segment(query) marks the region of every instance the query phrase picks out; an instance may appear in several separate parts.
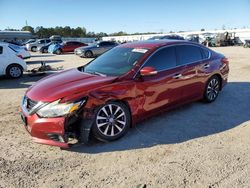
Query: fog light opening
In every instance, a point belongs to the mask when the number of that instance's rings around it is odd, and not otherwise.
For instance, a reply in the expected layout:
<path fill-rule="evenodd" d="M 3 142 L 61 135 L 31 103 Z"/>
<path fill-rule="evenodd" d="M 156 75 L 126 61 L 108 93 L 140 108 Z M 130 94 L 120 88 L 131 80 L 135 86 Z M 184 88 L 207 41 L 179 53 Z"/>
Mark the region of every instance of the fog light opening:
<path fill-rule="evenodd" d="M 65 141 L 62 136 L 57 134 L 56 134 L 51 133 L 47 134 L 50 139 L 54 141 L 65 143 Z"/>

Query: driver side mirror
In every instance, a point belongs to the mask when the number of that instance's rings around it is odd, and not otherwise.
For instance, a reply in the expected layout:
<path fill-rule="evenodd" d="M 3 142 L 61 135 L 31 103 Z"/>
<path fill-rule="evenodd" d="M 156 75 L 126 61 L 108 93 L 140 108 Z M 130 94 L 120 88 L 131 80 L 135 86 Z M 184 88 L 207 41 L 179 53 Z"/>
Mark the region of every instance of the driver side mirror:
<path fill-rule="evenodd" d="M 158 73 L 154 67 L 145 67 L 140 70 L 140 75 L 143 76 L 149 76 L 156 75 Z"/>

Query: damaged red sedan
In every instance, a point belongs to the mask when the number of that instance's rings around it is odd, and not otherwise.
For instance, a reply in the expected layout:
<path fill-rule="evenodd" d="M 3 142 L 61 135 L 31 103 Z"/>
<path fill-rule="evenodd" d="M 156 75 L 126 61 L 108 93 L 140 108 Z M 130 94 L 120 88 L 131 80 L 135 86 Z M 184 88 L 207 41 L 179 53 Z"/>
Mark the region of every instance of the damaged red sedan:
<path fill-rule="evenodd" d="M 201 45 L 187 41 L 165 40 L 160 40 L 156 41 L 146 41 L 131 43 L 120 45 L 110 50 L 92 61 L 86 65 L 49 76 L 39 81 L 30 87 L 25 94 L 21 104 L 22 116 L 25 126 L 35 142 L 45 144 L 66 148 L 70 147 L 70 141 L 74 139 L 78 140 L 78 143 L 87 142 L 90 134 L 103 141 L 110 141 L 115 140 L 123 136 L 128 130 L 132 126 L 143 119 L 148 118 L 158 113 L 178 106 L 185 103 L 202 99 L 207 102 L 213 102 L 227 82 L 229 70 L 229 63 L 226 57 L 207 48 Z"/>

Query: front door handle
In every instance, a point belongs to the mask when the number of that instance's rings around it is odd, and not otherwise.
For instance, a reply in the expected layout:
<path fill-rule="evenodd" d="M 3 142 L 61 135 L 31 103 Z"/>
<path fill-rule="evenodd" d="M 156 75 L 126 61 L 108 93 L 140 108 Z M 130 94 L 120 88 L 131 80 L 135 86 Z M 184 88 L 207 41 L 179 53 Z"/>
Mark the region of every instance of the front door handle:
<path fill-rule="evenodd" d="M 183 74 L 177 73 L 179 74 L 175 74 L 172 78 L 177 79 L 183 76 L 181 75 Z"/>
<path fill-rule="evenodd" d="M 210 67 L 210 65 L 209 64 L 205 64 L 203 67 L 206 69 Z"/>

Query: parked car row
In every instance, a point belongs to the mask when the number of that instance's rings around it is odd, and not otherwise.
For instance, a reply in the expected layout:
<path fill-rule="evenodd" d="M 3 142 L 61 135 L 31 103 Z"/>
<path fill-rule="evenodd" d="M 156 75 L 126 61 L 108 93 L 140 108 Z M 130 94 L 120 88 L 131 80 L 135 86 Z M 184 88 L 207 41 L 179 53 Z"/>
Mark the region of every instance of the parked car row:
<path fill-rule="evenodd" d="M 34 52 L 36 51 L 42 53 L 50 53 L 59 55 L 64 53 L 73 52 L 77 55 L 81 57 L 83 57 L 92 58 L 100 55 L 114 47 L 115 47 L 120 44 L 116 43 L 118 42 L 110 41 L 100 41 L 94 44 L 90 45 L 87 44 L 82 42 L 76 41 L 67 41 L 63 42 L 59 40 L 53 41 L 50 40 L 52 39 L 40 39 L 35 41 L 26 43 L 26 49 L 27 49 Z"/>
<path fill-rule="evenodd" d="M 50 45 L 48 49 L 48 52 L 51 53 L 59 55 L 60 54 L 70 52 L 74 52 L 75 49 L 79 47 L 87 46 L 88 44 L 76 41 L 66 41 L 68 42 L 59 43 L 55 43 Z"/>

